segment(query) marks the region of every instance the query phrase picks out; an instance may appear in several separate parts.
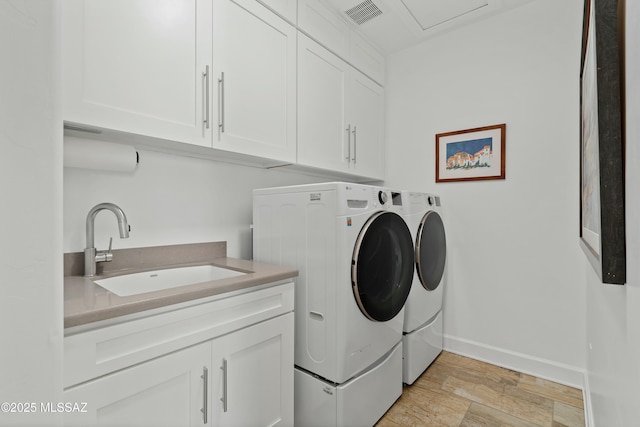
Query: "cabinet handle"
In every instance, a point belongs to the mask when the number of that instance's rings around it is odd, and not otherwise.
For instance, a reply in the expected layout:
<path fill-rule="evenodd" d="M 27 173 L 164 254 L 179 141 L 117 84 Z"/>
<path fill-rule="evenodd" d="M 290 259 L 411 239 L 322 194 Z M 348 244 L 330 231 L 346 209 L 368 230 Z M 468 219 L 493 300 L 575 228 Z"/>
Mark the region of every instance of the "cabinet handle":
<path fill-rule="evenodd" d="M 209 118 L 210 110 L 209 87 L 209 67 L 207 64 L 205 71 L 202 75 L 203 81 L 203 89 L 205 93 L 204 97 L 205 101 L 205 109 L 203 122 L 207 130 L 210 128 L 210 122 Z"/>
<path fill-rule="evenodd" d="M 201 411 L 203 415 L 203 423 L 206 424 L 208 423 L 208 368 L 203 366 L 203 374 L 201 377 L 203 380 L 203 407 Z"/>
<path fill-rule="evenodd" d="M 350 123 L 346 129 L 347 135 L 347 145 L 348 149 L 347 151 L 347 155 L 345 159 L 349 162 L 351 161 L 351 126 Z"/>
<path fill-rule="evenodd" d="M 228 405 L 227 398 L 227 360 L 223 358 L 222 362 L 222 366 L 220 368 L 223 372 L 222 381 L 223 379 L 223 395 L 221 399 L 220 399 L 223 404 L 223 410 L 226 414 Z"/>
<path fill-rule="evenodd" d="M 354 124 L 352 134 L 353 132 L 353 155 L 352 160 L 354 165 L 356 164 L 357 150 L 357 130 L 355 125 Z"/>
<path fill-rule="evenodd" d="M 218 80 L 218 103 L 219 107 L 218 122 L 219 134 L 225 132 L 225 114 L 224 110 L 225 110 L 224 79 L 224 72 L 221 72 L 221 76 Z"/>

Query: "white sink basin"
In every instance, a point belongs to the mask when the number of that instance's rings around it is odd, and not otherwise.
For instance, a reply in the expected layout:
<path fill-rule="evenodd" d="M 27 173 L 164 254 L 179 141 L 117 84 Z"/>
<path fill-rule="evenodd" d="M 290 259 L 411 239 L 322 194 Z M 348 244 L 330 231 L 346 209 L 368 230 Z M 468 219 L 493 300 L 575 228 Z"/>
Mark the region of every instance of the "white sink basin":
<path fill-rule="evenodd" d="M 239 276 L 246 274 L 246 273 L 210 265 L 183 267 L 129 274 L 110 278 L 102 279 L 94 281 L 98 285 L 119 296 L 129 296 L 149 292 L 168 289 L 193 284 Z"/>

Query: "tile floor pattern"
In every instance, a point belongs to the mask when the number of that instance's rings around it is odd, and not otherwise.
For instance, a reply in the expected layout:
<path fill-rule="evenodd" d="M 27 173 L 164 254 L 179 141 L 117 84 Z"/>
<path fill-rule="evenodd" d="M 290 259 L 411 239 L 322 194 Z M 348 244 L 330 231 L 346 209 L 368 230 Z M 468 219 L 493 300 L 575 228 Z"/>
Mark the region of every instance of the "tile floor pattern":
<path fill-rule="evenodd" d="M 500 426 L 527 427 L 572 427 L 585 425 L 582 394 L 580 390 L 447 352 L 442 352 L 430 367 L 410 386 L 405 386 L 402 395 L 375 427 L 419 426 L 450 427 L 496 427 Z"/>

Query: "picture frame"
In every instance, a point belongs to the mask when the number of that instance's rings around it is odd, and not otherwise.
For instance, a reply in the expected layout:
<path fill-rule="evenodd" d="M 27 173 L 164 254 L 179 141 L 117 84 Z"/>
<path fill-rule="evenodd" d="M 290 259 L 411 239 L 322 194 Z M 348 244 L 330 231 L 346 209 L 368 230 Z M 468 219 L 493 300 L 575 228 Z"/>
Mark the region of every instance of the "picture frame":
<path fill-rule="evenodd" d="M 436 134 L 436 183 L 450 182 L 505 179 L 505 167 L 506 123 L 488 126 Z"/>
<path fill-rule="evenodd" d="M 623 45 L 624 0 L 584 0 L 583 32 L 580 77 L 580 226 L 580 246 L 602 283 L 623 285 L 626 280 L 625 206 L 624 153 L 623 79 L 621 73 L 624 69 L 622 53 Z"/>

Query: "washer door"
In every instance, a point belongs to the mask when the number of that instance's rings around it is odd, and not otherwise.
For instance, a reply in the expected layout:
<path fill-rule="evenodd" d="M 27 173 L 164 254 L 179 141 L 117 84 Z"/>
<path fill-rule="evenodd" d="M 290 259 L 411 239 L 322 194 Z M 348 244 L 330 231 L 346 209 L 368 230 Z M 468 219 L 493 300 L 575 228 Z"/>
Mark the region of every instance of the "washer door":
<path fill-rule="evenodd" d="M 439 285 L 444 274 L 446 258 L 446 239 L 444 227 L 441 217 L 436 211 L 429 211 L 424 216 L 419 226 L 417 235 L 416 246 L 416 267 L 419 278 L 424 288 L 428 290 L 435 290 Z"/>
<path fill-rule="evenodd" d="M 365 316 L 371 320 L 378 321 L 386 321 L 395 317 L 402 310 L 411 288 L 415 262 L 412 236 L 404 220 L 398 215 L 392 212 L 378 212 L 367 221 L 360 232 L 355 245 L 352 260 L 352 286 L 355 298 L 360 309 Z"/>

